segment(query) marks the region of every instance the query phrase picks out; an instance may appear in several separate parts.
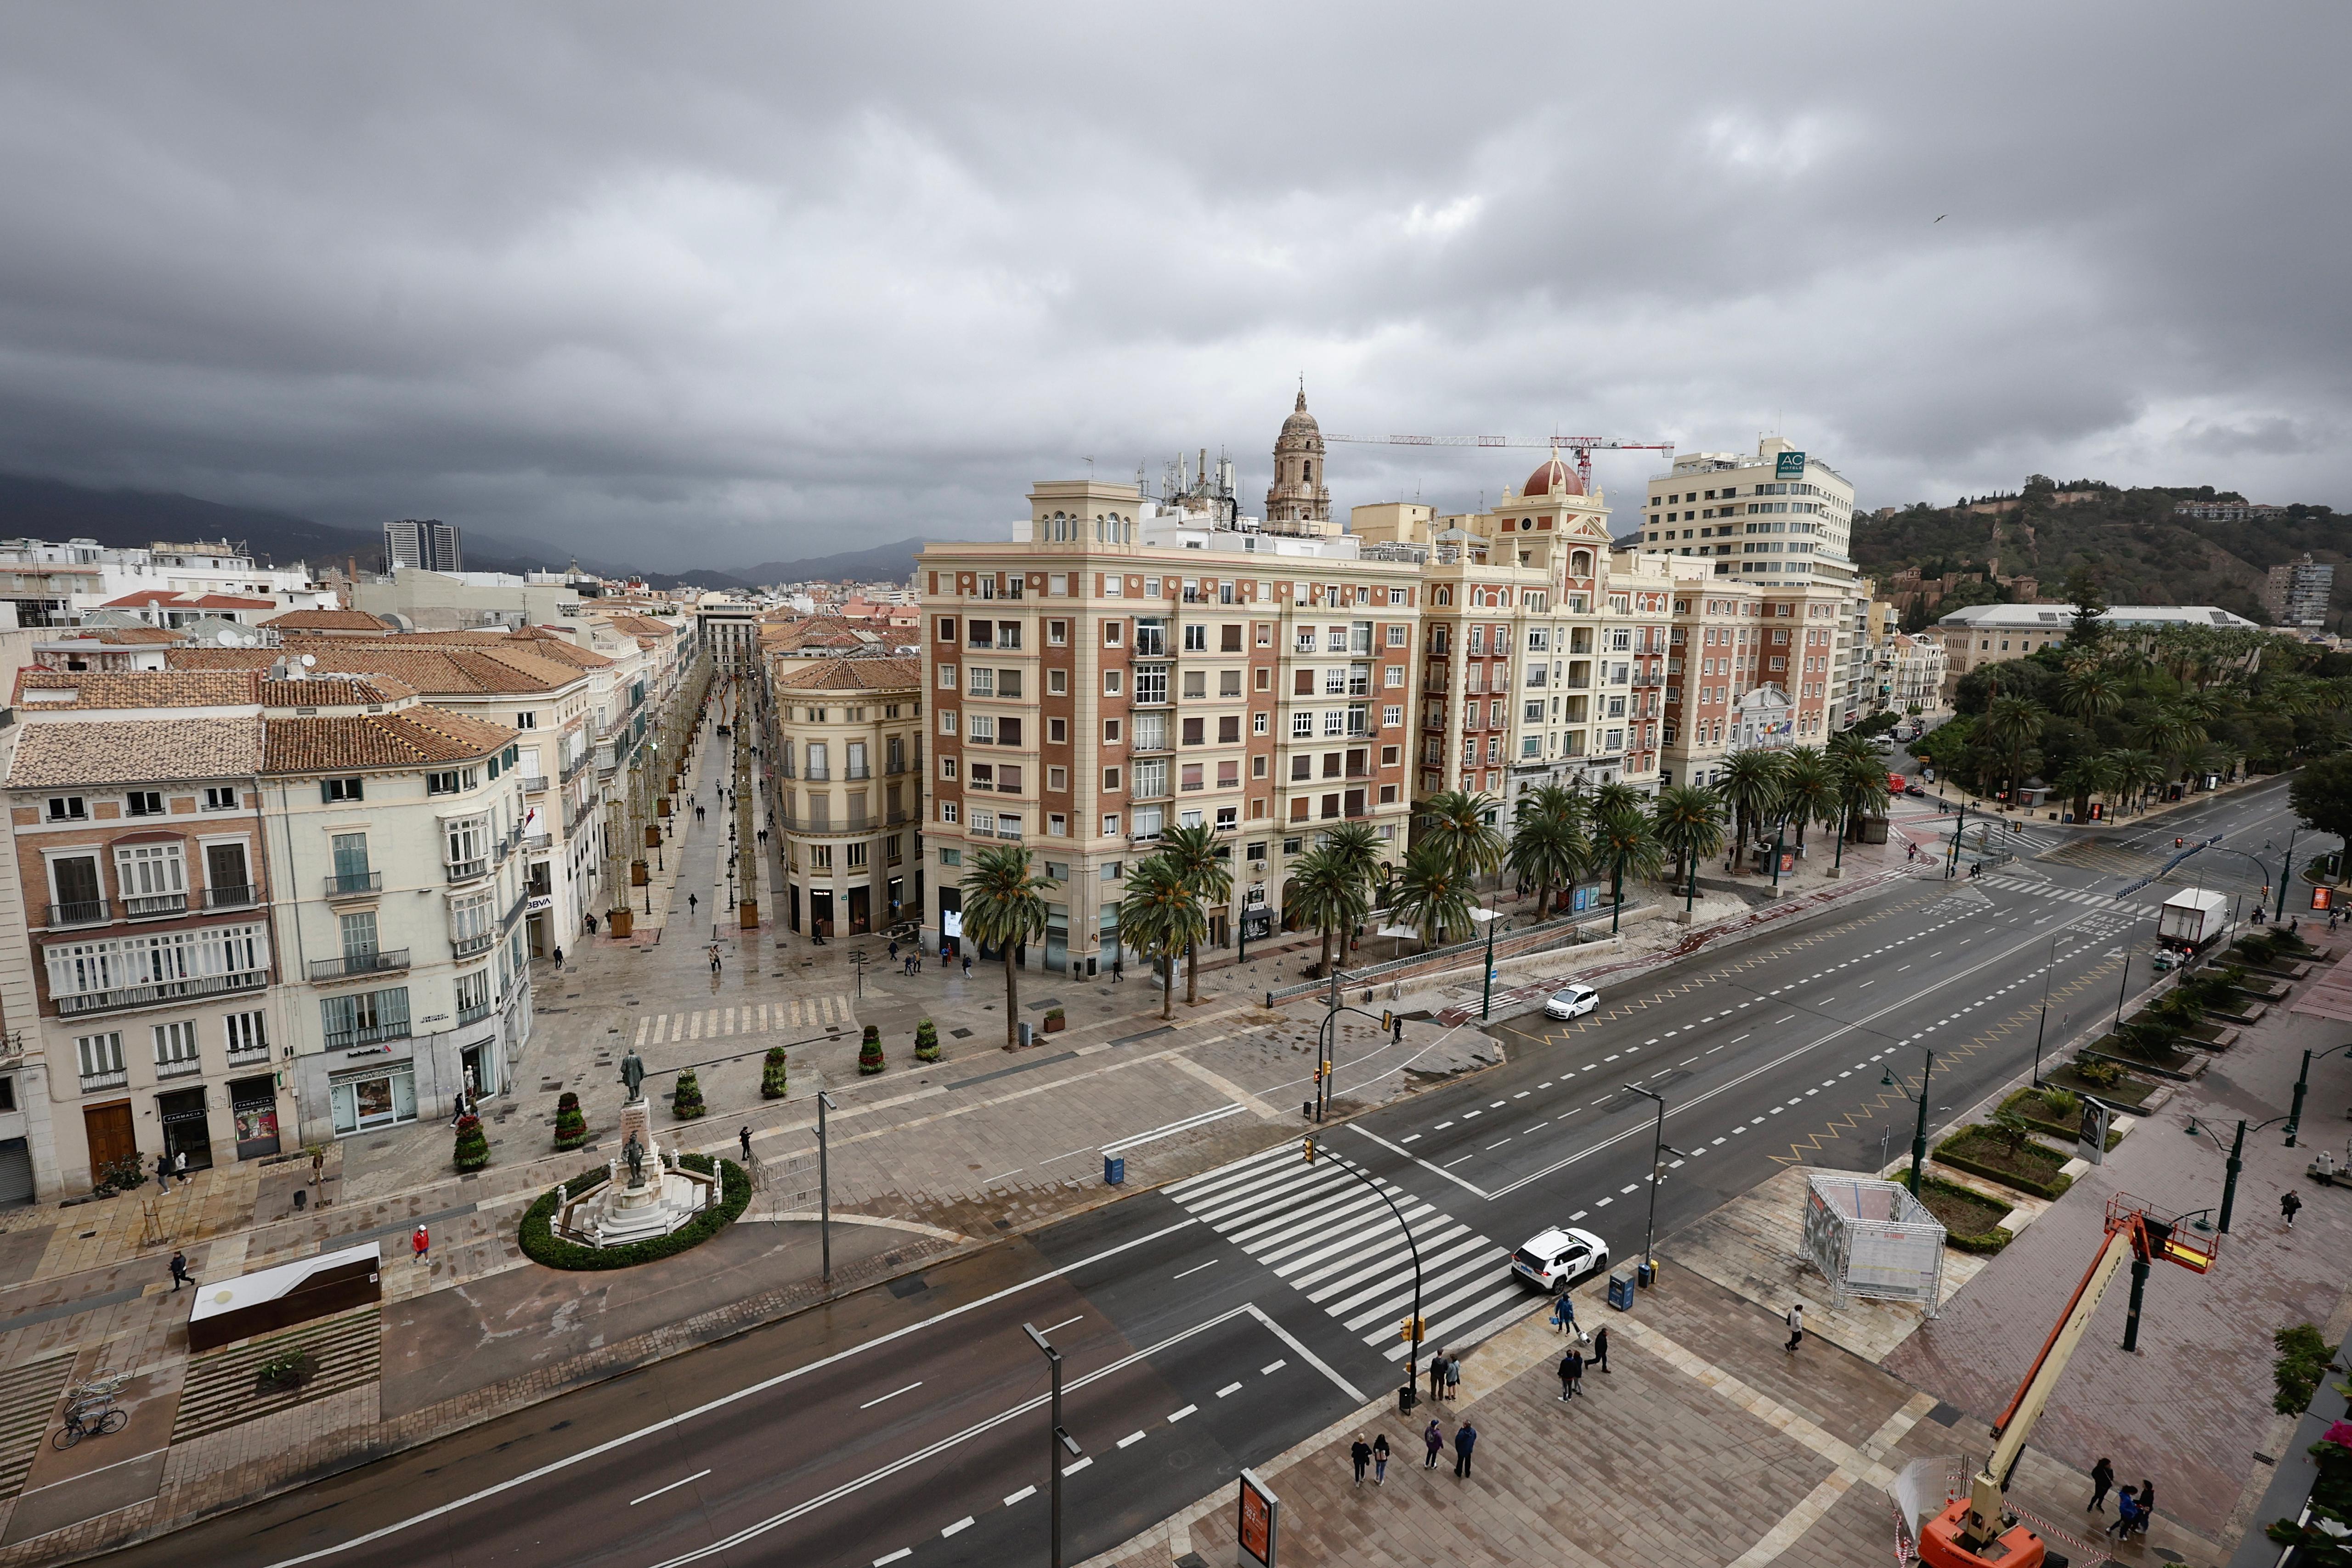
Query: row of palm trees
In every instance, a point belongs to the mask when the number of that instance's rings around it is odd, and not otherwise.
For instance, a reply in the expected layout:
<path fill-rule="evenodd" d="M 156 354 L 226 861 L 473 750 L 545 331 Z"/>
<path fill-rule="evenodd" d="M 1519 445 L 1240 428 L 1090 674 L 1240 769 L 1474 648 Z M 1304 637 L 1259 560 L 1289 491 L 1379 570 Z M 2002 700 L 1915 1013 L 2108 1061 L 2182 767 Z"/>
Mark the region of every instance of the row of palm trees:
<path fill-rule="evenodd" d="M 1284 898 L 1285 912 L 1321 935 L 1318 973 L 1328 973 L 1349 932 L 1376 909 L 1433 946 L 1470 935 L 1479 906 L 1477 880 L 1505 869 L 1537 891 L 1536 921 L 1546 919 L 1565 889 L 1605 871 L 1611 879 L 1612 907 L 1622 906 L 1625 879 L 1655 880 L 1671 859 L 1676 886 L 1695 878 L 1696 865 L 1723 847 L 1727 816 L 1740 843 L 1768 825 L 1792 824 L 1801 842 L 1808 823 L 1834 824 L 1884 809 L 1888 794 L 1885 768 L 1866 740 L 1840 735 L 1825 748 L 1734 753 L 1717 785 L 1669 785 L 1653 798 L 1621 782 L 1591 791 L 1550 784 L 1519 798 L 1507 838 L 1496 824 L 1500 803 L 1485 793 L 1456 790 L 1433 795 L 1420 805 L 1415 840 L 1401 868 L 1384 861 L 1381 837 L 1370 824 L 1343 823 L 1293 865 Z M 1188 1003 L 1198 1002 L 1196 950 L 1210 935 L 1210 910 L 1233 896 L 1230 848 L 1205 826 L 1180 826 L 1163 835 L 1155 852 L 1130 868 L 1118 909 L 1118 942 L 1155 963 L 1163 983 L 1163 1017 L 1172 1016 L 1176 960 L 1183 959 Z M 1007 1045 L 1017 1044 L 1018 984 L 1014 950 L 1045 933 L 1051 881 L 1034 871 L 1026 847 L 1008 845 L 976 851 L 961 884 L 965 934 L 1001 953 L 1005 967 Z"/>

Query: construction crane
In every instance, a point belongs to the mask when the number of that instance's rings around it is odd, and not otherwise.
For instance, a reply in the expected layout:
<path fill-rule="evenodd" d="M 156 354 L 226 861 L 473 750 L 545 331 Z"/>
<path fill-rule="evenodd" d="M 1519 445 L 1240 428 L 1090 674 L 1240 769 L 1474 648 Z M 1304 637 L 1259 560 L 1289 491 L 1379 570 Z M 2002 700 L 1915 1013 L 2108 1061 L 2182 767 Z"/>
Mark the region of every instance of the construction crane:
<path fill-rule="evenodd" d="M 2043 1541 L 2004 1507 L 2003 1494 L 2011 1473 L 2066 1366 L 2087 1330 L 2104 1295 L 2126 1260 L 2132 1262 L 2132 1317 L 2126 1331 L 2126 1348 L 2136 1342 L 2140 1298 L 2151 1260 L 2158 1258 L 2203 1274 L 2215 1259 L 2214 1244 L 2196 1239 L 2180 1228 L 2181 1216 L 2159 1220 L 2139 1200 L 2119 1194 L 2108 1201 L 2103 1245 L 1992 1432 L 1996 1444 L 1970 1484 L 1969 1495 L 1953 1500 L 1918 1532 L 1917 1557 L 1928 1568 L 2067 1568 L 2064 1557 L 2047 1552 Z"/>
<path fill-rule="evenodd" d="M 1675 449 L 1673 443 L 1637 443 L 1587 437 L 1555 437 L 1546 440 L 1523 440 L 1496 436 L 1435 437 L 1403 435 L 1369 437 L 1325 434 L 1322 438 L 1328 443 L 1385 444 L 1433 447 L 1513 447 L 1571 451 L 1581 488 L 1590 494 L 1591 473 L 1591 453 L 1596 450 L 1652 450 L 1671 453 Z"/>

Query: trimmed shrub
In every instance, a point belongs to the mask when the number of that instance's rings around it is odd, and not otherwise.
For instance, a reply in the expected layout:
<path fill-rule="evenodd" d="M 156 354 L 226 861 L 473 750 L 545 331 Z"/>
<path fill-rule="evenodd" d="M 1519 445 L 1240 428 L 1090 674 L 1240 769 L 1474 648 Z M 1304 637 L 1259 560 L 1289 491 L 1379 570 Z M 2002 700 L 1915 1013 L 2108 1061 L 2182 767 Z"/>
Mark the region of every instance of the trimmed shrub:
<path fill-rule="evenodd" d="M 559 1151 L 577 1149 L 586 1141 L 588 1130 L 586 1120 L 581 1109 L 578 1095 L 572 1091 L 564 1091 L 560 1098 L 555 1121 L 553 1147 Z"/>
<path fill-rule="evenodd" d="M 887 1062 L 881 1043 L 879 1026 L 870 1024 L 864 1026 L 861 1047 L 857 1061 L 858 1070 L 861 1075 L 875 1075 L 886 1069 Z"/>
<path fill-rule="evenodd" d="M 488 1137 L 478 1116 L 469 1114 L 460 1118 L 456 1125 L 454 1153 L 455 1168 L 461 1173 L 478 1171 L 489 1163 L 490 1156 Z"/>
<path fill-rule="evenodd" d="M 672 1096 L 672 1109 L 674 1117 L 679 1120 L 689 1120 L 702 1117 L 707 1110 L 695 1070 L 689 1068 L 680 1071 Z"/>
<path fill-rule="evenodd" d="M 1947 1226 L 1947 1244 L 1965 1252 L 1988 1255 L 1998 1253 L 2013 1238 L 2013 1232 L 1996 1223 L 1984 1231 L 1965 1233 Z M 1923 1174 L 1921 1184 L 1922 1201 L 1931 1193 L 1942 1194 L 1968 1205 L 2001 1209 L 2004 1219 L 2009 1206 L 1979 1192 L 1935 1176 Z"/>
<path fill-rule="evenodd" d="M 787 1072 L 787 1056 L 784 1047 L 779 1046 L 770 1047 L 764 1058 L 761 1089 L 762 1099 L 785 1099 L 788 1093 Z"/>
<path fill-rule="evenodd" d="M 2125 1069 L 2117 1063 L 2078 1059 L 2071 1064 L 2074 1074 L 2084 1081 L 2098 1088 L 2111 1088 L 2122 1081 Z"/>
<path fill-rule="evenodd" d="M 1952 1167 L 2039 1197 L 2056 1199 L 2071 1188 L 2072 1179 L 2063 1173 L 2063 1158 L 2028 1141 L 2020 1147 L 2010 1147 L 2000 1129 L 1971 1124 L 1944 1141 L 1934 1148 L 1934 1157 Z M 2047 1169 L 2047 1175 L 2032 1173 L 2031 1170 L 2009 1168 L 2013 1165 Z"/>
<path fill-rule="evenodd" d="M 2070 1090 L 2045 1088 L 2041 1093 L 2042 1105 L 2052 1120 L 2063 1123 L 2074 1118 L 2079 1111 L 2079 1098 Z"/>
<path fill-rule="evenodd" d="M 525 1255 L 535 1262 L 554 1268 L 590 1270 L 626 1268 L 668 1257 L 695 1247 L 738 1218 L 750 1203 L 750 1178 L 734 1161 L 719 1160 L 716 1166 L 722 1184 L 719 1205 L 669 1235 L 611 1248 L 593 1247 L 558 1238 L 551 1231 L 557 1196 L 555 1188 L 546 1191 L 528 1208 L 519 1228 L 519 1241 Z M 572 1198 L 604 1184 L 608 1173 L 599 1164 L 566 1186 Z M 714 1164 L 709 1155 L 685 1154 L 678 1163 L 686 1168 L 710 1174 Z"/>
<path fill-rule="evenodd" d="M 935 1025 L 932 1020 L 926 1018 L 919 1022 L 915 1033 L 915 1055 L 918 1061 L 929 1063 L 940 1060 L 941 1053 Z"/>
<path fill-rule="evenodd" d="M 2305 1323 L 2275 1331 L 2273 1342 L 2280 1352 L 2274 1363 L 2274 1411 L 2284 1415 L 2299 1415 L 2309 1406 L 2332 1360 L 2332 1350 L 2316 1326 Z"/>

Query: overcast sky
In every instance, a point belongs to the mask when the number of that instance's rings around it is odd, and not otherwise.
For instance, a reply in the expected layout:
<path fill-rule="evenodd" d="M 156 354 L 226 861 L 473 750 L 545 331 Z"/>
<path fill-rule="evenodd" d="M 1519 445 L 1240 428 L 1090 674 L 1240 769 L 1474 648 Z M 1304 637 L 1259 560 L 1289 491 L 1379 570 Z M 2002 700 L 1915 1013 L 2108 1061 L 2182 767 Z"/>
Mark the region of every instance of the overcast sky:
<path fill-rule="evenodd" d="M 907 535 L 996 535 L 1032 482 L 1230 447 L 1255 510 L 1299 374 L 1328 432 L 1606 436 L 1723 450 L 1777 429 L 1852 477 L 1865 507 L 2015 487 L 2025 474 L 2237 487 L 2256 499 L 2352 505 L 2346 49 L 2352 9 L 2341 5 L 1619 5 L 1088 6 L 252 5 L 11 5 L 0 28 L 0 468 L 280 507 L 348 525 L 415 514 L 656 568 L 740 565 Z M 1459 507 L 1522 480 L 1540 455 L 1337 447 L 1329 470 L 1339 505 L 1412 495 Z M 1598 458 L 1623 520 L 1655 454 Z"/>

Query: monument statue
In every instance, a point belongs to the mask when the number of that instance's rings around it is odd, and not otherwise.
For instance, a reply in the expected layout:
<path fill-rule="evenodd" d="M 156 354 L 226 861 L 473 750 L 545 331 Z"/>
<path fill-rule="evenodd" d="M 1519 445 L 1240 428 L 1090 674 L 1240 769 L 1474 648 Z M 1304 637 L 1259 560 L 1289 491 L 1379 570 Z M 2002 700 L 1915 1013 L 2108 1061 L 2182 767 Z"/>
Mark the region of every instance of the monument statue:
<path fill-rule="evenodd" d="M 644 1150 L 633 1131 L 625 1145 L 623 1152 L 630 1173 L 630 1184 L 632 1187 L 643 1185 Z"/>
<path fill-rule="evenodd" d="M 626 1089 L 628 1100 L 635 1100 L 642 1099 L 641 1086 L 645 1076 L 645 1065 L 633 1047 L 625 1054 L 620 1065 L 620 1080 Z"/>

